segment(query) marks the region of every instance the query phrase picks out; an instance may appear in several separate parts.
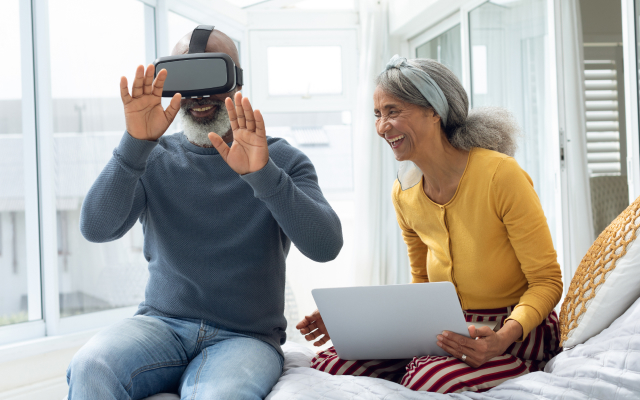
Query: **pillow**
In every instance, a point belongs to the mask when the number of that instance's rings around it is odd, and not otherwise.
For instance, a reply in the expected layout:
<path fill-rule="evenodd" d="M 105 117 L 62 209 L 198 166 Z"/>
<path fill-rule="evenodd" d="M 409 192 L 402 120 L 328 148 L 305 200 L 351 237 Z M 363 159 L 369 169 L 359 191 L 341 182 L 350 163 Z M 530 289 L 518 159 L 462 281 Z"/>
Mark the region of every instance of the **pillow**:
<path fill-rule="evenodd" d="M 304 345 L 288 340 L 282 347 L 284 355 L 283 373 L 293 368 L 302 367 L 309 368 L 312 360 L 316 355 L 313 349 L 308 345 Z"/>
<path fill-rule="evenodd" d="M 628 308 L 640 295 L 640 244 L 638 239 L 640 224 L 640 196 L 608 226 L 598 237 L 581 262 L 572 280 L 561 309 L 560 317 L 561 343 L 564 348 L 569 348 L 582 343 L 604 330 Z"/>

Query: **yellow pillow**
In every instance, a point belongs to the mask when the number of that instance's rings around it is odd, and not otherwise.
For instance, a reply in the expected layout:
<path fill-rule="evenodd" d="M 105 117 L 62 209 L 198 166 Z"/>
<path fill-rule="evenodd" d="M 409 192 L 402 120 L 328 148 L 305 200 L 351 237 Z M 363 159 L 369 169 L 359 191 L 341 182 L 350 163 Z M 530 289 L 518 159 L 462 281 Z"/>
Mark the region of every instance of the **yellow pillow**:
<path fill-rule="evenodd" d="M 640 224 L 640 196 L 608 226 L 598 237 L 581 262 L 572 280 L 561 308 L 560 317 L 561 343 L 565 349 L 583 343 L 606 328 L 628 308 L 640 295 L 640 241 L 636 241 Z"/>

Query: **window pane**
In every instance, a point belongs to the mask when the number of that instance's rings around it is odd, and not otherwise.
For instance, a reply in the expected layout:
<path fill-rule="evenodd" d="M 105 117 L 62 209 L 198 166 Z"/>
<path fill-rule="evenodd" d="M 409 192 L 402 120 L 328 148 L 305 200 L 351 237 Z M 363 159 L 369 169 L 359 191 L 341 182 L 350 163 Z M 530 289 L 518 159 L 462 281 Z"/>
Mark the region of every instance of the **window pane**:
<path fill-rule="evenodd" d="M 462 65 L 461 36 L 460 25 L 457 25 L 433 39 L 423 44 L 416 48 L 416 57 L 434 59 L 448 67 L 462 81 Z"/>
<path fill-rule="evenodd" d="M 354 230 L 353 173 L 351 111 L 333 112 L 297 113 L 283 111 L 279 113 L 264 113 L 268 136 L 285 138 L 288 143 L 304 152 L 311 160 L 317 173 L 319 184 L 324 195 L 340 218 L 345 243 L 340 253 L 336 259 L 320 266 L 302 254 L 295 246 L 291 246 L 287 259 L 287 279 L 285 291 L 285 314 L 288 324 L 287 330 L 288 340 L 305 344 L 307 343 L 294 327 L 302 317 L 312 312 L 316 307 L 310 290 L 319 287 L 353 286 L 351 271 L 353 251 L 352 239 Z"/>
<path fill-rule="evenodd" d="M 200 24 L 192 20 L 175 13 L 169 10 L 168 15 L 168 19 L 169 53 L 170 55 L 174 47 L 180 40 L 183 36 L 192 31 Z"/>
<path fill-rule="evenodd" d="M 143 298 L 147 276 L 147 263 L 142 254 L 142 236 L 140 223 L 121 239 L 108 243 L 96 244 L 85 241 L 79 230 L 80 209 L 85 196 L 95 179 L 109 160 L 125 129 L 124 114 L 119 92 L 119 76 L 126 75 L 131 83 L 137 65 L 145 63 L 144 4 L 135 0 L 113 0 L 109 2 L 91 2 L 80 0 L 57 0 L 49 3 L 52 98 L 56 168 L 56 179 L 60 308 L 61 316 L 66 316 L 138 304 Z M 74 15 L 92 15 L 96 18 L 69 18 Z M 89 36 L 82 32 L 93 32 Z"/>
<path fill-rule="evenodd" d="M 28 292 L 26 254 L 24 182 L 22 119 L 22 96 L 20 31 L 19 0 L 3 1 L 0 17 L 0 54 L 13 55 L 10 62 L 0 63 L 0 326 L 28 321 Z"/>
<path fill-rule="evenodd" d="M 297 95 L 307 98 L 313 95 L 342 94 L 342 77 L 341 46 L 335 46 L 289 46 L 287 47 L 268 47 L 267 52 L 268 84 L 269 95 L 277 96 L 284 95 L 288 96 Z"/>
<path fill-rule="evenodd" d="M 531 177 L 543 207 L 553 236 L 555 236 L 555 178 L 554 163 L 550 162 L 548 148 L 554 141 L 551 127 L 547 125 L 547 105 L 552 95 L 547 89 L 546 67 L 549 62 L 545 46 L 549 39 L 547 29 L 547 2 L 543 0 L 524 0 L 508 1 L 502 0 L 488 2 L 470 12 L 469 17 L 470 29 L 472 90 L 471 99 L 473 107 L 486 106 L 498 106 L 506 108 L 514 114 L 525 134 L 520 141 L 516 159 Z"/>

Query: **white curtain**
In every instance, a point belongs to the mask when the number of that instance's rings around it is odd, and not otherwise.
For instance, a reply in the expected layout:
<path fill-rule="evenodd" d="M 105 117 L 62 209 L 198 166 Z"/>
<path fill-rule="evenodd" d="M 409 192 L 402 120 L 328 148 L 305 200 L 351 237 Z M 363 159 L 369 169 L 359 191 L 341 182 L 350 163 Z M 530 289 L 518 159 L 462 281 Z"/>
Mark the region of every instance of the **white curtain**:
<path fill-rule="evenodd" d="M 354 117 L 354 165 L 356 217 L 354 260 L 356 273 L 355 282 L 359 285 L 376 285 L 402 283 L 408 283 L 410 279 L 407 252 L 396 219 L 391 197 L 391 190 L 396 176 L 397 164 L 390 148 L 376 133 L 374 122 L 373 93 L 375 89 L 375 78 L 381 72 L 389 58 L 388 50 L 387 1 L 361 0 L 359 9 L 360 15 L 360 45 L 359 76 L 356 111 Z"/>
<path fill-rule="evenodd" d="M 569 223 L 568 236 L 564 237 L 564 243 L 570 243 L 568 265 L 564 266 L 565 286 L 569 283 L 579 263 L 593 242 L 594 232 L 593 225 L 586 146 L 586 132 L 584 86 L 584 64 L 581 19 L 579 0 L 560 0 L 561 38 L 561 58 L 559 62 L 563 69 L 563 78 L 559 85 L 564 93 L 564 103 L 559 105 L 564 112 L 565 119 L 564 123 L 566 138 L 566 164 L 568 179 L 568 205 Z"/>

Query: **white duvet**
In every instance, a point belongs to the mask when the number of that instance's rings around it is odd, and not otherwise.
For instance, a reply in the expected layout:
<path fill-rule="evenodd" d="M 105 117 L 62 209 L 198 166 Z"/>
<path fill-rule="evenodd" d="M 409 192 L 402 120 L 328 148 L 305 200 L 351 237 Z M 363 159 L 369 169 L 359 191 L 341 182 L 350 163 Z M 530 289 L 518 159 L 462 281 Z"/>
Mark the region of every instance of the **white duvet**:
<path fill-rule="evenodd" d="M 563 352 L 550 361 L 543 372 L 538 372 L 508 381 L 485 393 L 466 392 L 461 394 L 445 395 L 412 391 L 394 383 L 379 379 L 361 377 L 335 376 L 308 368 L 314 354 L 311 349 L 293 343 L 284 345 L 286 370 L 266 400 L 360 400 L 461 399 L 502 399 L 506 400 L 527 399 L 551 399 L 555 400 L 590 399 L 623 400 L 640 399 L 640 298 L 619 318 L 608 328 L 585 343 Z"/>

